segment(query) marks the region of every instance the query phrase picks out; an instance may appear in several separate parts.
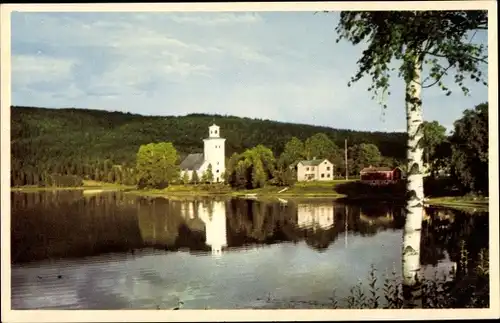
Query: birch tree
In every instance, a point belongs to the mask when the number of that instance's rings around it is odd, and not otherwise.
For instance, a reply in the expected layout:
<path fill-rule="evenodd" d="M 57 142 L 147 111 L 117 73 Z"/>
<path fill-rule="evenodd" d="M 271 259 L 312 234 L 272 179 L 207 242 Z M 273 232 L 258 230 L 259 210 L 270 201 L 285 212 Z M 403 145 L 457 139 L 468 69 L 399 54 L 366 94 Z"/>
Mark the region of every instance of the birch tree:
<path fill-rule="evenodd" d="M 366 42 L 367 46 L 357 63 L 358 70 L 349 82 L 348 86 L 367 75 L 371 77 L 371 86 L 367 89 L 373 93 L 373 99 L 390 95 L 389 87 L 391 75 L 396 71 L 398 77 L 405 81 L 405 105 L 407 121 L 407 166 L 408 170 L 406 216 L 403 241 L 403 288 L 407 306 L 418 306 L 419 295 L 420 245 L 424 195 L 423 186 L 423 150 L 420 142 L 423 136 L 422 125 L 422 105 L 421 94 L 423 89 L 438 85 L 448 95 L 452 94 L 449 85 L 445 84 L 445 77 L 454 71 L 454 80 L 466 96 L 470 92 L 465 84 L 466 77 L 486 85 L 485 77 L 480 69 L 482 63 L 487 64 L 487 46 L 471 42 L 479 29 L 487 30 L 487 11 L 382 11 L 365 12 L 347 11 L 340 14 L 340 20 L 336 28 L 338 35 L 337 42 L 344 39 L 356 45 Z M 422 78 L 424 66 L 428 72 L 428 77 Z M 392 67 L 391 63 L 397 63 L 400 68 Z M 382 99 L 380 103 L 386 108 L 386 102 Z"/>

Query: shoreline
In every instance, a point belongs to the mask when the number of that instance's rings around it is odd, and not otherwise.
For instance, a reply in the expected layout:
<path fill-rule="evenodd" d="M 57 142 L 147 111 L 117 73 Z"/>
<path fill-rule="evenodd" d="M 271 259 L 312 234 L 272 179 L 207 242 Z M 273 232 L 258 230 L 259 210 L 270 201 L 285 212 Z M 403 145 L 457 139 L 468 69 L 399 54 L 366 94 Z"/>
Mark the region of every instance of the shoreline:
<path fill-rule="evenodd" d="M 354 197 L 339 193 L 335 189 L 335 185 L 344 183 L 347 181 L 333 181 L 321 183 L 299 183 L 285 191 L 283 187 L 268 186 L 263 188 L 247 190 L 236 190 L 224 185 L 172 185 L 164 189 L 138 189 L 134 186 L 104 183 L 86 183 L 82 186 L 76 187 L 37 187 L 29 186 L 19 187 L 11 187 L 11 192 L 24 192 L 63 191 L 81 191 L 85 195 L 92 195 L 109 192 L 118 191 L 144 197 L 161 197 L 174 199 L 191 198 L 206 198 L 211 197 L 218 198 L 245 198 L 255 200 L 263 200 L 276 199 L 286 204 L 286 199 L 331 199 L 346 203 L 380 202 L 404 204 L 404 199 L 390 194 L 359 194 Z M 457 197 L 447 196 L 443 197 L 426 197 L 425 206 L 444 207 L 459 209 L 488 211 L 489 203 L 488 197 L 455 196 Z"/>

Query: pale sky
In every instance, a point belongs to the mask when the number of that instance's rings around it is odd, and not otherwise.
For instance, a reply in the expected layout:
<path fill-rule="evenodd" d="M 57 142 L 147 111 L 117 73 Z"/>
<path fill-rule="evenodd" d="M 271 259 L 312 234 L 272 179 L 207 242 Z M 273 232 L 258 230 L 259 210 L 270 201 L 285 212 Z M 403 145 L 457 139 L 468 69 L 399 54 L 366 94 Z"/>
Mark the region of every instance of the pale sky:
<path fill-rule="evenodd" d="M 356 62 L 365 46 L 354 46 L 344 41 L 337 44 L 335 28 L 338 20 L 338 13 L 290 12 L 148 13 L 31 13 L 13 12 L 12 17 L 12 105 L 48 107 L 74 107 L 128 112 L 146 115 L 183 115 L 191 113 L 214 113 L 359 130 L 406 131 L 402 81 L 394 78 L 387 108 L 384 115 L 380 106 L 366 90 L 369 84 L 368 78 L 348 89 L 347 83 L 357 68 Z M 439 88 L 426 89 L 423 95 L 424 119 L 437 121 L 450 128 L 454 120 L 460 118 L 463 111 L 487 100 L 487 87 L 470 81 L 471 96 L 465 98 L 456 86 L 449 86 L 456 92 L 447 97 Z M 487 35 L 478 33 L 474 41 L 487 43 Z M 447 81 L 452 85 L 453 77 Z"/>

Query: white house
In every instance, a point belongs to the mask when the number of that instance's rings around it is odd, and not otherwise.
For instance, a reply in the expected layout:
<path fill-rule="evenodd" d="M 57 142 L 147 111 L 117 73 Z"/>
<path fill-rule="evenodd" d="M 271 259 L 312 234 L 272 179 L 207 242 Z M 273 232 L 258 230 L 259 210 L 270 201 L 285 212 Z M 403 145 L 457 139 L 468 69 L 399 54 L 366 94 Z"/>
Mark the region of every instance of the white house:
<path fill-rule="evenodd" d="M 204 153 L 189 154 L 180 164 L 181 178 L 186 172 L 190 181 L 195 170 L 200 179 L 202 175 L 207 169 L 210 164 L 212 167 L 212 171 L 214 178 L 214 182 L 224 182 L 223 174 L 225 170 L 225 138 L 220 138 L 220 127 L 214 124 L 209 127 L 209 134 L 208 138 L 203 139 L 204 143 Z"/>
<path fill-rule="evenodd" d="M 326 229 L 331 228 L 334 224 L 334 206 L 331 204 L 321 204 L 317 205 L 303 204 L 298 204 L 297 206 L 298 224 L 297 222 L 298 227 L 305 228 L 319 228 Z"/>
<path fill-rule="evenodd" d="M 334 179 L 334 165 L 327 159 L 315 159 L 311 160 L 302 160 L 297 163 L 297 181 L 330 181 Z"/>

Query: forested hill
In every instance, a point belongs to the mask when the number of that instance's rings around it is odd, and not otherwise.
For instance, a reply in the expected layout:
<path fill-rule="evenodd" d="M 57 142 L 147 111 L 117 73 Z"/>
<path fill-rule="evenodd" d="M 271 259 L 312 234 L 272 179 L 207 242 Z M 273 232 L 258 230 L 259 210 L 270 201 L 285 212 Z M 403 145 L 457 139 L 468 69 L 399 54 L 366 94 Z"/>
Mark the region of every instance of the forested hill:
<path fill-rule="evenodd" d="M 207 136 L 209 126 L 214 122 L 220 126 L 222 136 L 226 138 L 226 153 L 228 157 L 234 152 L 242 152 L 246 149 L 262 144 L 271 149 L 277 155 L 281 153 L 287 141 L 294 136 L 303 140 L 317 133 L 326 133 L 340 148 L 344 147 L 344 139 L 348 139 L 349 145 L 361 143 L 372 143 L 379 147 L 382 155 L 402 159 L 405 155 L 405 133 L 368 132 L 334 129 L 332 128 L 229 116 L 198 114 L 192 114 L 184 116 L 144 116 L 135 114 L 70 108 L 66 109 L 53 109 L 26 107 L 11 107 L 11 136 L 13 161 L 22 164 L 22 168 L 28 165 L 39 169 L 40 164 L 66 163 L 103 160 L 108 159 L 115 164 L 133 165 L 139 145 L 154 142 L 171 141 L 181 156 L 193 152 L 201 152 L 203 148 L 202 139 Z"/>

